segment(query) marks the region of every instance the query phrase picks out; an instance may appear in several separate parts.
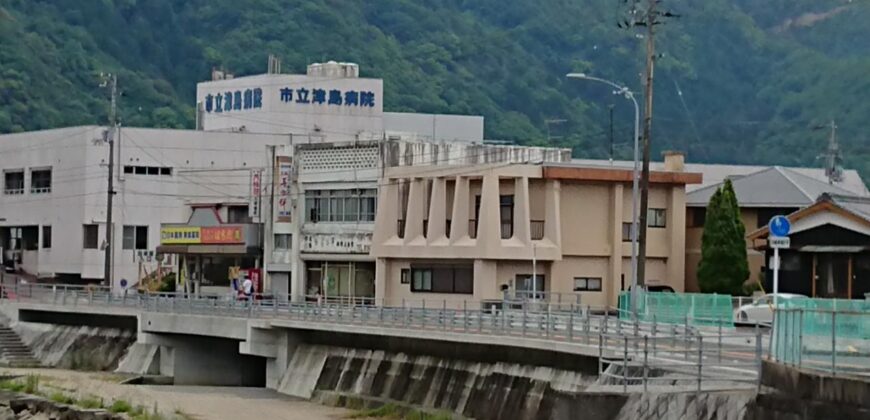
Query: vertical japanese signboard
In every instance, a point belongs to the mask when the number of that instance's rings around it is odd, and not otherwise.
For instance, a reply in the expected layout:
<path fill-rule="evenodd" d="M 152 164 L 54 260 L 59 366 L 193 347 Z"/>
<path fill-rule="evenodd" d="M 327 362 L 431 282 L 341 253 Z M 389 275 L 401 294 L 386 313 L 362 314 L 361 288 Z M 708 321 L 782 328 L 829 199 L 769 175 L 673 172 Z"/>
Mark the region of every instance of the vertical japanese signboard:
<path fill-rule="evenodd" d="M 250 182 L 249 215 L 256 223 L 259 219 L 261 214 L 262 194 L 262 177 L 263 173 L 262 169 L 251 170 Z"/>
<path fill-rule="evenodd" d="M 277 170 L 277 177 L 276 184 L 277 188 L 276 195 L 276 200 L 277 222 L 291 222 L 291 210 L 292 204 L 290 187 L 291 183 L 292 167 L 292 163 L 289 157 L 278 157 L 276 162 Z"/>

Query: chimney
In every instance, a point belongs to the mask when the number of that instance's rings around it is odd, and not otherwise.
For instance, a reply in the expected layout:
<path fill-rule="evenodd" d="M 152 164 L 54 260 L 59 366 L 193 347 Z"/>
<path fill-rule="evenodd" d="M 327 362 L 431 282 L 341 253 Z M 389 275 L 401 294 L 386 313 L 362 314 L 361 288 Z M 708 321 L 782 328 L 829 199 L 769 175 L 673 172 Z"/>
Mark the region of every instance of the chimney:
<path fill-rule="evenodd" d="M 663 151 L 664 161 L 664 167 L 665 171 L 676 172 L 683 172 L 685 168 L 685 156 L 683 152 L 675 151 Z"/>

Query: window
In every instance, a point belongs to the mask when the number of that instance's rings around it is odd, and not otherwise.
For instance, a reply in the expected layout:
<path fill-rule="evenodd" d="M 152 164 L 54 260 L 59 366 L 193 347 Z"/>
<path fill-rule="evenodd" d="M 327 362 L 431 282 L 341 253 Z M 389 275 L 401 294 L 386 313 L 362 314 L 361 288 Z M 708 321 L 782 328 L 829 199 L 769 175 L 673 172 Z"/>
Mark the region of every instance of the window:
<path fill-rule="evenodd" d="M 274 237 L 273 248 L 276 250 L 286 251 L 291 249 L 292 239 L 292 234 L 275 234 Z"/>
<path fill-rule="evenodd" d="M 647 226 L 654 228 L 662 228 L 666 227 L 666 213 L 665 209 L 660 209 L 650 208 L 648 212 L 648 217 Z"/>
<path fill-rule="evenodd" d="M 410 269 L 401 269 L 400 276 L 400 280 L 401 284 L 409 284 L 410 282 Z"/>
<path fill-rule="evenodd" d="M 98 225 L 94 224 L 87 224 L 83 226 L 83 249 L 97 249 L 99 245 L 98 232 Z"/>
<path fill-rule="evenodd" d="M 700 227 L 704 227 L 706 219 L 706 207 L 692 207 L 694 208 L 689 208 L 688 227 L 692 227 L 695 228 Z"/>
<path fill-rule="evenodd" d="M 632 225 L 634 225 L 630 222 L 623 222 L 622 225 L 622 241 L 625 242 L 631 242 L 632 240 Z"/>
<path fill-rule="evenodd" d="M 513 222 L 514 200 L 514 195 L 500 195 L 500 214 L 501 236 L 502 239 L 508 239 L 513 237 Z"/>
<path fill-rule="evenodd" d="M 52 231 L 51 226 L 43 226 L 42 229 L 42 248 L 46 249 L 50 249 L 51 247 L 51 237 Z"/>
<path fill-rule="evenodd" d="M 35 194 L 50 193 L 52 186 L 52 171 L 50 167 L 46 169 L 35 169 L 31 170 L 31 194 Z"/>
<path fill-rule="evenodd" d="M 144 175 L 153 176 L 172 176 L 172 168 L 168 167 L 140 166 L 128 165 L 123 166 L 123 172 L 126 174 Z"/>
<path fill-rule="evenodd" d="M 536 274 L 534 277 L 530 274 L 517 274 L 514 280 L 514 289 L 517 297 L 523 299 L 544 299 L 545 283 L 545 276 L 542 274 Z"/>
<path fill-rule="evenodd" d="M 427 267 L 411 267 L 411 292 L 453 293 L 464 294 L 473 294 L 473 266 L 434 265 Z"/>
<path fill-rule="evenodd" d="M 129 249 L 144 250 L 148 249 L 148 226 L 123 226 L 123 249 Z"/>
<path fill-rule="evenodd" d="M 17 170 L 15 171 L 4 171 L 4 176 L 5 180 L 4 187 L 4 194 L 11 195 L 18 195 L 24 193 L 24 170 Z"/>
<path fill-rule="evenodd" d="M 351 189 L 349 190 L 312 190 L 306 192 L 306 208 L 309 222 L 370 222 L 374 221 L 375 216 L 377 189 Z"/>
<path fill-rule="evenodd" d="M 573 290 L 576 292 L 581 291 L 602 291 L 602 278 L 578 277 L 574 279 L 574 286 Z"/>
<path fill-rule="evenodd" d="M 249 209 L 247 205 L 240 206 L 227 206 L 227 223 L 234 224 L 240 224 L 251 223 L 251 219 L 249 216 Z"/>

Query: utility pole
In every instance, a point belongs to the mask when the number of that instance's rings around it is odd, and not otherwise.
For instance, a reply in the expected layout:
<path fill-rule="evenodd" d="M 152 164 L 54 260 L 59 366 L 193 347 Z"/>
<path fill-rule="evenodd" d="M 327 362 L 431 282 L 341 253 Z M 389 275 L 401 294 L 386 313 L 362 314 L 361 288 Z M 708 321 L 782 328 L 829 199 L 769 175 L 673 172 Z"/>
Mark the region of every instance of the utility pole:
<path fill-rule="evenodd" d="M 641 189 L 640 206 L 638 218 L 638 250 L 637 283 L 638 287 L 643 288 L 645 281 L 645 270 L 648 216 L 649 188 L 649 168 L 651 148 L 651 133 L 653 109 L 653 92 L 655 65 L 657 56 L 655 42 L 655 27 L 663 23 L 662 18 L 673 18 L 679 16 L 669 11 L 658 11 L 658 5 L 662 0 L 646 0 L 646 8 L 641 7 L 645 0 L 631 0 L 633 4 L 628 13 L 628 19 L 618 23 L 619 28 L 646 27 L 646 59 L 645 80 L 643 138 L 642 143 L 643 153 L 640 188 Z"/>
<path fill-rule="evenodd" d="M 824 159 L 825 173 L 829 183 L 832 185 L 836 182 L 842 181 L 842 172 L 838 164 L 841 158 L 838 141 L 836 135 L 837 127 L 835 120 L 831 120 L 829 126 L 819 126 L 814 128 L 821 129 L 830 128 L 831 131 L 826 152 L 818 157 Z"/>
<path fill-rule="evenodd" d="M 102 75 L 103 79 L 100 87 L 108 87 L 111 92 L 111 102 L 109 118 L 110 125 L 108 129 L 106 140 L 109 145 L 108 174 L 107 183 L 107 196 L 106 219 L 104 270 L 104 285 L 112 288 L 112 282 L 113 230 L 113 195 L 115 194 L 113 185 L 114 171 L 114 138 L 117 128 L 117 114 L 116 110 L 117 94 L 117 76 L 112 74 Z"/>
<path fill-rule="evenodd" d="M 610 133 L 609 152 L 609 160 L 612 167 L 614 158 L 614 105 L 609 105 L 609 129 Z"/>

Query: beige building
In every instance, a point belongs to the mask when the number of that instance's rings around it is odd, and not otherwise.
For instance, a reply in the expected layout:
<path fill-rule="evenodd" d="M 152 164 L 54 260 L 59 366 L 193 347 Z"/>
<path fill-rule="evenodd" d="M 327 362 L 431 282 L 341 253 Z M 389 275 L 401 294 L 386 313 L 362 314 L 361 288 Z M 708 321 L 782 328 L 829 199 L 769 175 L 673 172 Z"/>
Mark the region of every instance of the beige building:
<path fill-rule="evenodd" d="M 410 305 L 420 305 L 424 300 L 435 306 L 445 300 L 454 307 L 473 302 L 523 296 L 575 302 L 578 295 L 584 305 L 615 305 L 620 291 L 628 287 L 630 282 L 631 169 L 568 163 L 545 164 L 490 164 L 466 166 L 404 167 L 386 169 L 380 189 L 371 253 L 376 259 L 375 297 L 395 306 L 403 300 Z M 684 289 L 685 209 L 686 185 L 702 182 L 699 174 L 683 172 L 682 156 L 671 155 L 664 170 L 651 172 L 647 273 L 648 284 L 669 285 L 680 292 Z"/>

